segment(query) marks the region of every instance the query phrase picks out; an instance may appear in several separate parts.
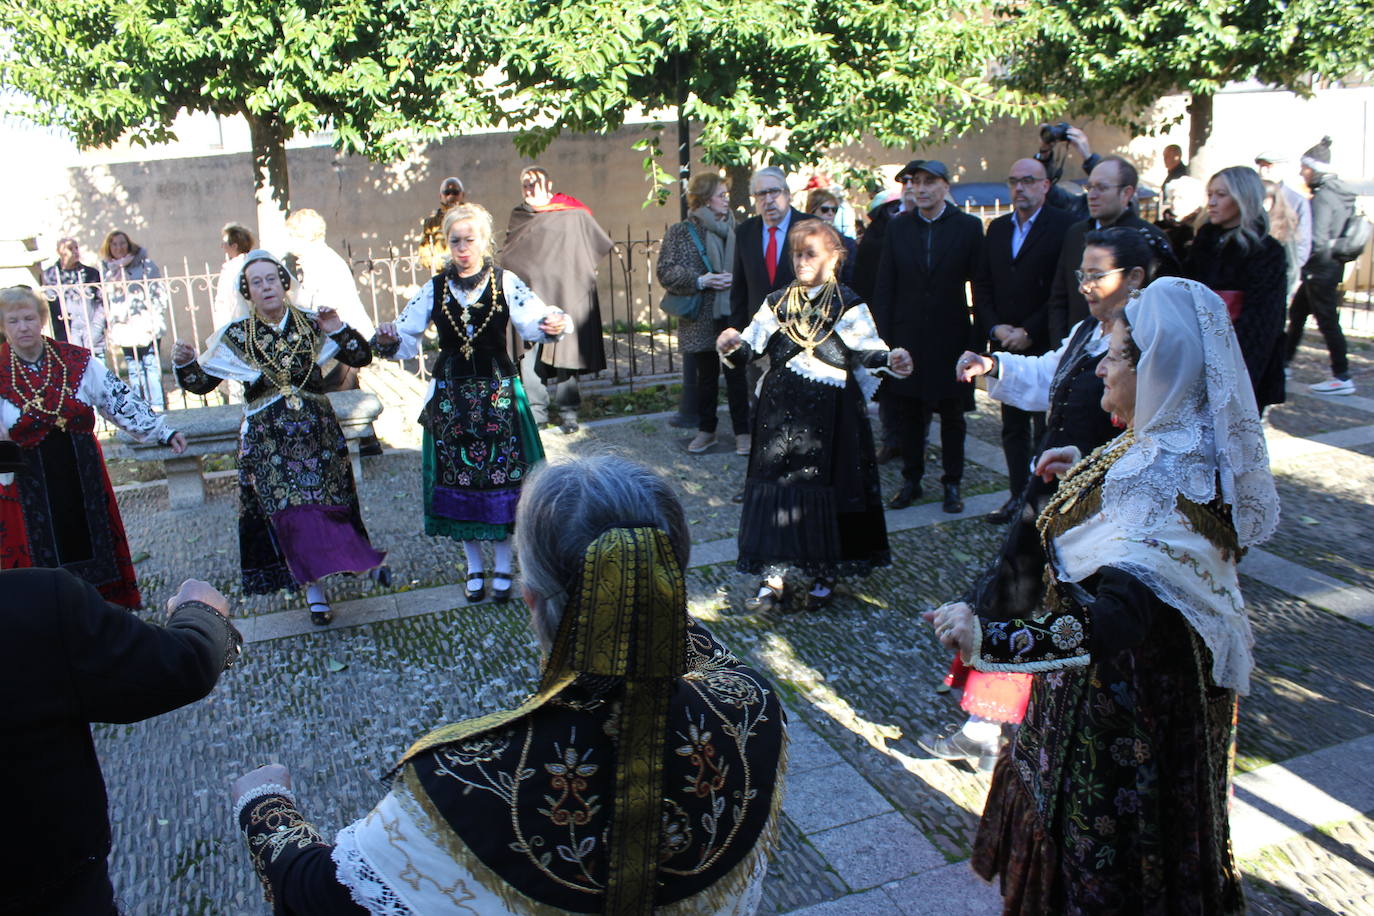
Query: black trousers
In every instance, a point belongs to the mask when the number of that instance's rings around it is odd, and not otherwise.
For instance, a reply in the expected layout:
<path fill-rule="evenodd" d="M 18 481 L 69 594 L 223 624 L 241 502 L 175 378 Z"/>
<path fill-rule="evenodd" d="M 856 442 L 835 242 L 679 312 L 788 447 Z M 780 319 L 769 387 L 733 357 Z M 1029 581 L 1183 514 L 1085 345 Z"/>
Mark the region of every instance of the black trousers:
<path fill-rule="evenodd" d="M 1010 491 L 1013 497 L 1021 493 L 1030 475 L 1031 451 L 1044 435 L 1046 421 L 1044 412 L 1030 412 L 1005 404 L 1001 408 L 1002 425 L 1001 438 L 1004 455 L 1007 463 Z"/>
<path fill-rule="evenodd" d="M 718 404 L 719 378 L 722 372 L 725 376 L 727 397 L 733 432 L 737 435 L 749 433 L 750 429 L 750 418 L 747 382 L 747 369 L 743 366 L 736 367 L 723 364 L 713 351 L 693 354 L 697 371 L 696 384 L 698 427 L 700 432 L 715 433 L 718 423 L 717 412 Z"/>
<path fill-rule="evenodd" d="M 941 422 L 940 432 L 942 455 L 942 483 L 957 484 L 961 482 L 964 463 L 964 449 L 967 424 L 963 409 L 964 399 L 959 397 L 931 401 L 895 394 L 890 395 L 896 413 L 899 438 L 902 451 L 904 479 L 918 485 L 923 478 L 925 463 L 925 449 L 932 417 L 938 412 Z"/>
<path fill-rule="evenodd" d="M 1336 281 L 1320 277 L 1310 277 L 1303 282 L 1295 295 L 1289 311 L 1290 319 L 1286 342 L 1285 361 L 1290 363 L 1298 348 L 1308 316 L 1314 317 L 1328 349 L 1333 377 L 1341 379 L 1349 379 L 1346 341 L 1339 322 L 1339 293 Z"/>
<path fill-rule="evenodd" d="M 698 359 L 714 356 L 713 352 L 703 354 L 678 351 L 682 374 L 682 382 L 681 395 L 678 408 L 678 422 L 697 419 L 698 414 L 697 385 Z"/>
<path fill-rule="evenodd" d="M 897 417 L 897 412 L 891 393 L 880 389 L 877 399 L 879 420 L 882 430 L 882 435 L 880 445 L 895 449 L 900 447 L 899 424 Z"/>

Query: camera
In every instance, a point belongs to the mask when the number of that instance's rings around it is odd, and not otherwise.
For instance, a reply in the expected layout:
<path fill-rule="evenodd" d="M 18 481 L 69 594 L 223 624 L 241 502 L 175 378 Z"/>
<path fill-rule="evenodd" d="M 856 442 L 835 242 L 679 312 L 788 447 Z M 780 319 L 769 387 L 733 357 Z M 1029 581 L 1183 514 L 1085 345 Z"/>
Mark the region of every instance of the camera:
<path fill-rule="evenodd" d="M 1055 124 L 1045 124 L 1040 126 L 1040 136 L 1043 143 L 1047 144 L 1051 144 L 1057 141 L 1068 142 L 1070 126 L 1067 122 L 1060 122 Z"/>

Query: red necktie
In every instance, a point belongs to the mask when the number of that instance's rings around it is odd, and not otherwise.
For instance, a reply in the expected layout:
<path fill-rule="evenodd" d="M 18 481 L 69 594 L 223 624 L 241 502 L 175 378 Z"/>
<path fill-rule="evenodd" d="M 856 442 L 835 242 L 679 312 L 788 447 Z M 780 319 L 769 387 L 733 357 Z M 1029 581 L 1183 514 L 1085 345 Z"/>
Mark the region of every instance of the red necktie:
<path fill-rule="evenodd" d="M 770 285 L 775 282 L 776 271 L 778 259 L 778 251 L 776 235 L 777 231 L 777 227 L 768 227 L 769 237 L 765 253 L 765 261 Z"/>

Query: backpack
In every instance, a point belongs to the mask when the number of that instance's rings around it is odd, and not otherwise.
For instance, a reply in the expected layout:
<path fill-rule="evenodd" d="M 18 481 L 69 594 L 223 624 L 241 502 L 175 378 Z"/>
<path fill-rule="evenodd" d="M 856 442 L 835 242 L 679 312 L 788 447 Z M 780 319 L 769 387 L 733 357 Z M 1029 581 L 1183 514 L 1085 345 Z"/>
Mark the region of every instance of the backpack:
<path fill-rule="evenodd" d="M 1374 225 L 1356 208 L 1346 220 L 1338 236 L 1331 240 L 1329 252 L 1334 260 L 1344 263 L 1356 260 L 1364 251 L 1374 233 Z"/>

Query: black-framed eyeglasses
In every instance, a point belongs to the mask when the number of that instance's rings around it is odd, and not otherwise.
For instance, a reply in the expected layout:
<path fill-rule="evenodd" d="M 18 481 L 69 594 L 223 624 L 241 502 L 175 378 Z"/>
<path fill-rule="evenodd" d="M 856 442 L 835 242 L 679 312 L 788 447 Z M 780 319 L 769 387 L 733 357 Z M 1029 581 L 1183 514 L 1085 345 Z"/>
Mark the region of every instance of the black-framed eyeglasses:
<path fill-rule="evenodd" d="M 1032 177 L 1009 177 L 1006 182 L 1009 187 L 1017 187 L 1028 188 L 1042 181 L 1046 181 L 1048 179 Z"/>
<path fill-rule="evenodd" d="M 1124 185 L 1114 185 L 1098 183 L 1088 183 L 1084 185 L 1085 193 L 1095 192 L 1101 194 L 1107 193 L 1108 191 L 1125 187 Z"/>
<path fill-rule="evenodd" d="M 781 188 L 768 188 L 752 192 L 751 196 L 757 200 L 774 198 L 786 192 Z"/>

